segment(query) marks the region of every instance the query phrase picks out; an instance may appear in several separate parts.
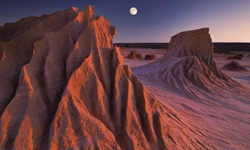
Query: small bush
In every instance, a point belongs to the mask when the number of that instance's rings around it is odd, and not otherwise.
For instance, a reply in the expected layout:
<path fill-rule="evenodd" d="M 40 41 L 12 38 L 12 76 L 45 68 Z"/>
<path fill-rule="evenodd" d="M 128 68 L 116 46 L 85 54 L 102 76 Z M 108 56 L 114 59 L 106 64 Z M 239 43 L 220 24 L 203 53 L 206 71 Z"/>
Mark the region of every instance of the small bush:
<path fill-rule="evenodd" d="M 231 60 L 232 59 L 240 60 L 245 56 L 242 54 L 237 54 L 234 56 L 229 56 L 227 59 Z"/>
<path fill-rule="evenodd" d="M 146 57 L 143 59 L 148 60 L 155 60 L 156 58 L 156 56 L 152 54 L 148 54 L 144 56 Z"/>
<path fill-rule="evenodd" d="M 230 56 L 228 57 L 227 58 L 227 59 L 232 60 L 232 59 L 241 60 L 242 58 L 243 57 L 235 56 Z"/>
<path fill-rule="evenodd" d="M 242 54 L 236 54 L 236 57 L 241 57 L 241 58 L 245 56 Z"/>
<path fill-rule="evenodd" d="M 130 47 L 129 43 L 128 45 L 127 43 L 125 47 Z"/>

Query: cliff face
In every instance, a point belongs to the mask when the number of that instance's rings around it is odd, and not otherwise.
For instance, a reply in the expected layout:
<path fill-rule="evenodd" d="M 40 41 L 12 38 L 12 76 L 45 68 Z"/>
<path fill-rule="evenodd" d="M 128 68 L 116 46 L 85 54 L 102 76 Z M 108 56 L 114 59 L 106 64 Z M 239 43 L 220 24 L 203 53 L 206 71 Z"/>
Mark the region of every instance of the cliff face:
<path fill-rule="evenodd" d="M 5 149 L 98 149 L 155 149 L 192 148 L 196 149 L 202 146 L 198 143 L 190 144 L 193 140 L 198 141 L 194 133 L 185 126 L 175 113 L 161 105 L 143 86 L 132 73 L 128 66 L 123 66 L 123 59 L 118 48 L 112 46 L 113 37 L 116 29 L 110 25 L 109 21 L 101 16 L 94 16 L 94 9 L 91 5 L 83 11 L 73 7 L 64 11 L 29 20 L 29 18 L 21 20 L 16 23 L 8 24 L 0 28 L 1 37 L 0 50 L 1 59 L 0 66 L 0 148 Z M 7 33 L 5 29 L 9 29 L 13 32 Z"/>
<path fill-rule="evenodd" d="M 186 31 L 182 32 L 172 37 L 168 49 L 171 56 L 180 58 L 184 57 L 191 57 L 195 58 L 201 63 L 203 63 L 203 69 L 206 65 L 211 72 L 211 73 L 217 77 L 226 81 L 229 81 L 230 79 L 224 75 L 221 71 L 217 66 L 214 60 L 213 53 L 213 47 L 212 40 L 209 33 L 209 28 L 203 28 L 198 30 Z M 201 71 L 199 70 L 199 72 L 203 72 Z"/>

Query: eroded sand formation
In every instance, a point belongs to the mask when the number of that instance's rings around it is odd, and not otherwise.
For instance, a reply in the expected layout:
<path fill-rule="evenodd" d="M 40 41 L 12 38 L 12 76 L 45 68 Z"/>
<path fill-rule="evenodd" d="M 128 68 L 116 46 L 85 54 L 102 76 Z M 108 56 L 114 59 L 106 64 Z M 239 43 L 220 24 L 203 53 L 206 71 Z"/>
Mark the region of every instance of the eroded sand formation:
<path fill-rule="evenodd" d="M 164 57 L 155 61 L 155 62 L 149 64 L 141 67 L 134 68 L 133 71 L 137 76 L 142 78 L 153 79 L 151 81 L 181 93 L 185 93 L 186 95 L 201 98 L 205 95 L 211 98 L 219 96 L 232 95 L 235 91 L 242 92 L 246 92 L 242 86 L 224 74 L 217 66 L 214 60 L 213 55 L 213 46 L 212 41 L 210 37 L 208 28 L 204 28 L 202 29 L 182 32 L 172 37 L 167 52 Z M 227 93 L 224 92 L 226 88 Z"/>
<path fill-rule="evenodd" d="M 83 11 L 73 7 L 64 11 L 60 11 L 50 15 L 45 15 L 39 18 L 28 18 L 0 27 L 1 38 L 0 51 L 1 60 L 0 65 L 0 148 L 5 149 L 98 149 L 176 149 L 200 149 L 204 146 L 193 131 L 188 129 L 175 113 L 160 104 L 144 87 L 132 73 L 128 66 L 123 66 L 123 59 L 118 48 L 112 46 L 112 41 L 115 34 L 115 28 L 110 25 L 109 21 L 101 16 L 94 16 L 94 9 L 91 5 Z M 5 31 L 10 29 L 10 33 Z"/>

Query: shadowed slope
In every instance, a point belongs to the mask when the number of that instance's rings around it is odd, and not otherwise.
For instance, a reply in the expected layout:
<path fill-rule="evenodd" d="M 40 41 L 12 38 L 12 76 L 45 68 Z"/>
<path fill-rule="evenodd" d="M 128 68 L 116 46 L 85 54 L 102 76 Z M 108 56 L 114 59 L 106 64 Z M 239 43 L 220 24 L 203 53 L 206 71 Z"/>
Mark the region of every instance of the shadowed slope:
<path fill-rule="evenodd" d="M 0 28 L 2 29 L 1 33 L 1 37 L 5 38 L 6 37 L 10 37 L 8 42 L 3 40 L 0 44 L 0 58 L 2 58 L 0 64 L 0 70 L 5 70 L 0 72 L 0 91 L 1 95 L 0 108 L 0 112 L 1 114 L 10 101 L 14 96 L 17 87 L 18 79 L 20 72 L 22 67 L 30 61 L 34 52 L 34 44 L 45 36 L 46 33 L 55 32 L 61 29 L 67 24 L 77 24 L 77 20 L 73 19 L 82 14 L 76 11 L 72 8 L 68 9 L 64 11 L 60 11 L 47 16 L 43 16 L 36 21 L 35 23 L 29 20 L 29 18 L 22 19 L 16 23 L 12 23 L 12 28 L 8 29 L 8 24 Z M 67 29 L 72 31 L 72 34 L 80 34 L 82 31 L 76 28 L 74 29 Z M 2 33 L 7 30 L 22 32 L 22 34 L 11 33 Z M 77 28 L 82 28 L 81 22 L 79 23 Z M 77 40 L 77 35 L 76 37 L 71 40 Z M 18 25 L 18 29 L 14 28 Z M 8 90 L 5 88 L 8 87 Z"/>

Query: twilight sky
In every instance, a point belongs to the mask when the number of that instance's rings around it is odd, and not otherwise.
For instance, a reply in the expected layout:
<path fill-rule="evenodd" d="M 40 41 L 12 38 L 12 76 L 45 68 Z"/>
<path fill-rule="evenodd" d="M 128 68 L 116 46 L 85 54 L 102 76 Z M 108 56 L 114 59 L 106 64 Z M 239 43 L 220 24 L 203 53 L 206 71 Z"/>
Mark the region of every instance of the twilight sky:
<path fill-rule="evenodd" d="M 95 15 L 99 14 L 110 20 L 111 24 L 117 28 L 117 33 L 114 42 L 161 42 L 169 42 L 171 37 L 172 36 L 182 31 L 191 30 L 206 27 L 210 27 L 210 32 L 213 42 L 250 42 L 250 0 L 38 0 L 1 0 L 0 11 L 0 27 L 6 22 L 14 22 L 24 17 L 33 16 L 40 16 L 43 14 L 49 14 L 59 10 L 64 10 L 72 6 L 78 7 L 78 8 L 83 10 L 88 5 L 93 5 L 95 8 Z M 130 15 L 129 11 L 131 7 L 136 7 L 138 11 L 137 15 L 134 16 Z"/>

